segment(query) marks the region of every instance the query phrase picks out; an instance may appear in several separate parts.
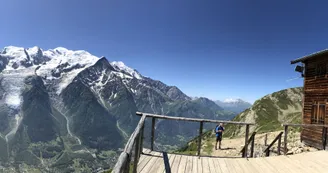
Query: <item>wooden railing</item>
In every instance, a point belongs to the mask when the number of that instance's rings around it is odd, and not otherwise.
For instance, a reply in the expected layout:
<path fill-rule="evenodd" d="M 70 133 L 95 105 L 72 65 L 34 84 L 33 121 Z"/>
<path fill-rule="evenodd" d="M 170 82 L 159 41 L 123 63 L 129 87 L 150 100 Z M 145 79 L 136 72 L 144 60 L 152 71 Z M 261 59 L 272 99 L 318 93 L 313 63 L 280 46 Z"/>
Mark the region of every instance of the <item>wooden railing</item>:
<path fill-rule="evenodd" d="M 147 115 L 143 115 L 140 120 L 135 130 L 130 137 L 126 145 L 124 150 L 120 155 L 114 168 L 112 172 L 115 173 L 128 173 L 130 169 L 130 162 L 132 158 L 132 154 L 133 146 L 135 146 L 135 150 L 133 172 L 136 173 L 137 171 L 137 165 L 142 151 L 143 141 L 143 133 L 146 116 Z"/>
<path fill-rule="evenodd" d="M 247 152 L 245 152 L 245 148 L 248 148 L 248 146 L 251 142 L 251 146 L 250 151 L 251 149 L 250 157 L 253 157 L 254 155 L 254 148 L 255 138 L 256 132 L 253 132 L 247 143 L 242 149 L 240 152 L 242 153 L 242 157 L 247 157 Z"/>
<path fill-rule="evenodd" d="M 279 133 L 278 135 L 269 145 L 264 151 L 266 153 L 266 157 L 268 157 L 270 154 L 270 148 L 274 145 L 277 140 L 278 142 L 278 146 L 277 151 L 278 149 L 278 155 L 280 155 L 281 147 L 281 139 L 283 132 Z"/>
<path fill-rule="evenodd" d="M 202 119 L 194 118 L 176 117 L 163 115 L 159 115 L 147 113 L 137 112 L 136 115 L 141 116 L 141 118 L 135 130 L 132 134 L 127 143 L 124 150 L 120 155 L 117 162 L 114 167 L 112 173 L 128 173 L 130 168 L 130 162 L 132 158 L 132 154 L 133 146 L 135 146 L 133 170 L 133 173 L 136 173 L 137 167 L 141 152 L 142 152 L 143 144 L 144 126 L 146 118 L 150 117 L 152 118 L 151 131 L 151 135 L 150 148 L 152 152 L 154 149 L 155 131 L 155 127 L 156 119 L 163 119 L 183 121 L 199 122 L 200 124 L 199 130 L 198 145 L 198 150 L 197 155 L 200 156 L 202 134 L 203 132 L 203 127 L 204 123 L 222 123 L 227 124 L 246 125 L 245 144 L 246 147 L 248 143 L 249 129 L 249 125 L 255 125 L 252 123 L 238 122 L 232 121 L 218 120 Z M 243 152 L 247 153 L 247 146 Z M 247 157 L 247 154 L 244 156 Z"/>
<path fill-rule="evenodd" d="M 282 124 L 283 127 L 284 125 L 284 134 L 285 132 L 284 139 L 284 155 L 288 154 L 287 153 L 287 142 L 288 142 L 287 138 L 288 132 L 288 128 L 289 126 L 296 127 L 321 127 L 323 128 L 322 133 L 322 141 L 323 149 L 325 149 L 327 144 L 327 131 L 328 125 L 326 124 L 327 125 L 321 124 Z"/>
<path fill-rule="evenodd" d="M 198 148 L 197 155 L 200 156 L 201 144 L 201 140 L 203 131 L 203 127 L 204 123 L 220 123 L 229 124 L 244 125 L 246 126 L 245 143 L 245 147 L 247 144 L 247 142 L 249 134 L 249 127 L 250 125 L 254 125 L 254 123 L 238 122 L 234 121 L 216 120 L 205 119 L 191 118 L 181 117 L 177 117 L 162 115 L 153 114 L 147 113 L 137 112 L 136 114 L 140 116 L 146 115 L 148 117 L 152 117 L 152 121 L 151 138 L 151 150 L 153 151 L 154 138 L 155 130 L 155 119 L 162 119 L 175 120 L 184 121 L 199 122 L 200 124 L 199 129 L 198 144 Z M 245 150 L 245 153 L 247 153 L 247 147 Z"/>

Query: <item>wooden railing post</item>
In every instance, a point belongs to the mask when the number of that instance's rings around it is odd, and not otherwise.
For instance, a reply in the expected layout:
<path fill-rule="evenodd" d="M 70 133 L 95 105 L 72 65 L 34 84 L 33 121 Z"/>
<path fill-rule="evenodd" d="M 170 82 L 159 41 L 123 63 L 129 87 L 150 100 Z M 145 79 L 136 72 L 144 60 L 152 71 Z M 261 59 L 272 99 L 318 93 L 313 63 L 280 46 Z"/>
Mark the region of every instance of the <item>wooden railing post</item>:
<path fill-rule="evenodd" d="M 137 137 L 135 145 L 135 153 L 134 162 L 133 173 L 137 173 L 137 166 L 139 161 L 140 151 L 140 132 L 139 135 Z"/>
<path fill-rule="evenodd" d="M 322 132 L 322 142 L 323 150 L 325 150 L 326 146 L 327 131 L 326 127 L 323 127 Z"/>
<path fill-rule="evenodd" d="M 288 125 L 285 125 L 284 130 L 284 155 L 288 154 L 287 153 L 287 141 L 288 129 Z"/>
<path fill-rule="evenodd" d="M 251 147 L 251 152 L 250 157 L 253 157 L 254 155 L 254 147 L 255 139 L 255 135 L 252 136 Z"/>
<path fill-rule="evenodd" d="M 200 124 L 199 134 L 198 143 L 198 152 L 197 154 L 200 158 L 201 144 L 202 133 L 203 127 L 203 121 L 201 121 Z"/>
<path fill-rule="evenodd" d="M 137 157 L 140 157 L 140 154 L 143 153 L 143 140 L 144 136 L 143 138 L 144 130 L 144 123 L 143 126 L 141 128 L 140 135 L 139 133 L 140 139 L 139 138 L 140 142 L 139 151 L 139 156 Z"/>
<path fill-rule="evenodd" d="M 264 142 L 264 146 L 267 146 L 267 134 L 266 132 Z"/>
<path fill-rule="evenodd" d="M 152 122 L 151 137 L 151 151 L 153 151 L 154 141 L 155 127 L 155 119 L 156 121 L 155 117 L 152 118 Z"/>
<path fill-rule="evenodd" d="M 246 158 L 247 158 L 248 146 L 248 142 L 249 130 L 249 126 L 247 123 L 246 127 L 245 138 L 244 152 L 243 156 Z"/>
<path fill-rule="evenodd" d="M 283 132 L 280 132 L 278 136 L 274 139 L 264 151 L 265 152 L 267 157 L 268 157 L 270 153 L 270 149 L 278 139 L 278 153 L 280 153 L 280 149 L 279 144 L 281 144 L 281 139 Z"/>
<path fill-rule="evenodd" d="M 278 149 L 278 155 L 282 154 L 280 153 L 281 149 L 281 137 L 283 136 L 280 136 L 278 140 L 278 146 L 277 151 Z"/>

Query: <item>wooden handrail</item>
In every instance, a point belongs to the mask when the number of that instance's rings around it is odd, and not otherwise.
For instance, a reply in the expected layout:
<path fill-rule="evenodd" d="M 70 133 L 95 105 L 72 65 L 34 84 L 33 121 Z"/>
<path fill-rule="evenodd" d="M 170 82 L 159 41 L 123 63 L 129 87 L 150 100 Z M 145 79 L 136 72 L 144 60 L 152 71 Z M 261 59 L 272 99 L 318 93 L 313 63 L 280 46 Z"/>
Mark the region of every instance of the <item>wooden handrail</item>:
<path fill-rule="evenodd" d="M 136 151 L 135 154 L 135 163 L 138 163 L 138 159 L 139 159 L 142 148 L 143 134 L 143 130 L 146 117 L 146 115 L 142 115 L 142 116 L 135 130 L 130 137 L 126 145 L 124 150 L 120 155 L 117 162 L 114 167 L 113 169 L 113 173 L 124 173 L 129 170 L 130 162 L 132 154 L 133 147 L 134 143 L 136 148 L 135 151 Z M 134 168 L 136 171 L 136 166 L 138 165 L 134 165 L 135 168 Z M 135 142 L 138 141 L 138 143 Z"/>
<path fill-rule="evenodd" d="M 283 132 L 280 132 L 278 135 L 270 144 L 264 151 L 266 154 L 266 156 L 269 156 L 270 150 L 270 149 L 278 139 L 278 155 L 280 155 L 281 141 L 281 139 Z"/>
<path fill-rule="evenodd" d="M 251 147 L 251 157 L 253 157 L 254 147 L 254 143 L 256 132 L 253 132 L 250 138 L 248 139 L 247 143 L 248 144 L 244 146 L 240 152 L 241 154 L 242 152 L 242 157 L 246 157 L 247 155 L 247 153 L 245 153 L 245 147 L 249 147 L 247 146 L 251 143 L 252 144 Z"/>
<path fill-rule="evenodd" d="M 153 117 L 161 119 L 166 119 L 175 120 L 186 121 L 201 122 L 218 123 L 230 124 L 245 125 L 254 125 L 254 123 L 240 122 L 235 121 L 217 120 L 206 119 L 192 118 L 179 117 L 171 116 L 161 115 L 146 113 L 137 112 L 136 115 L 143 116 L 141 115 L 146 115 L 148 117 Z"/>
<path fill-rule="evenodd" d="M 285 132 L 284 139 L 284 155 L 288 154 L 287 153 L 287 141 L 288 143 L 287 139 L 288 129 L 289 126 L 298 127 L 321 127 L 323 128 L 322 133 L 322 141 L 323 149 L 327 148 L 326 147 L 327 141 L 327 131 L 328 125 L 326 124 L 291 124 L 285 123 L 287 124 L 282 124 L 283 127 L 284 125 L 284 134 Z"/>

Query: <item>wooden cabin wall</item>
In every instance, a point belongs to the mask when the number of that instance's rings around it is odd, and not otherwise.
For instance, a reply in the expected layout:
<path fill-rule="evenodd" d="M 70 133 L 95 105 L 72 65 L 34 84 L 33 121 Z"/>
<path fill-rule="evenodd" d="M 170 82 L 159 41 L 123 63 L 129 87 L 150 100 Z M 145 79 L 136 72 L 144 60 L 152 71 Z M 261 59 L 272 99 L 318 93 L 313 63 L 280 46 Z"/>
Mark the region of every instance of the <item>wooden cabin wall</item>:
<path fill-rule="evenodd" d="M 328 55 L 315 58 L 309 59 L 311 60 L 305 63 L 304 89 L 304 93 L 303 121 L 304 124 L 311 124 L 312 105 L 314 101 L 322 102 L 326 104 L 325 124 L 328 124 L 328 79 Z M 303 128 L 301 136 L 301 140 L 306 144 L 314 147 L 322 149 L 323 145 L 322 144 L 322 138 L 323 140 L 322 132 L 323 128 L 315 127 L 316 128 L 310 127 L 312 128 Z M 324 76 L 316 76 L 316 69 L 318 65 L 323 65 L 326 71 Z"/>

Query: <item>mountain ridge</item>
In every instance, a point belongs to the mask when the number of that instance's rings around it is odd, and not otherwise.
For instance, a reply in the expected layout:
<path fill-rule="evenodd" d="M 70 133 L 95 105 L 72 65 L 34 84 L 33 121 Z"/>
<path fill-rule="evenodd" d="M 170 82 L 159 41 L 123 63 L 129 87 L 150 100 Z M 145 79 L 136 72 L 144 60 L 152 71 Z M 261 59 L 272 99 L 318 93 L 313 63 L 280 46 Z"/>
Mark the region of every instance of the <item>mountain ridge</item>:
<path fill-rule="evenodd" d="M 231 119 L 234 115 L 230 112 L 223 109 L 207 98 L 192 99 L 175 86 L 169 86 L 160 81 L 145 77 L 136 70 L 126 66 L 121 62 L 110 62 L 104 57 L 98 58 L 83 50 L 74 51 L 61 47 L 44 51 L 39 46 L 28 49 L 10 46 L 0 52 L 0 99 L 0 125 L 0 146 L 1 160 L 5 162 L 9 161 L 19 164 L 25 163 L 39 167 L 44 173 L 50 166 L 54 170 L 69 171 L 73 162 L 78 162 L 93 168 L 99 165 L 107 167 L 112 165 L 115 157 L 114 153 L 118 152 L 134 129 L 140 118 L 134 114 L 138 111 L 175 116 L 215 119 Z M 176 147 L 187 141 L 197 134 L 197 125 L 193 124 L 185 125 L 177 121 L 159 121 L 155 124 L 158 131 L 155 140 L 161 150 L 169 146 Z M 147 120 L 145 130 L 149 130 L 149 120 Z M 145 140 L 145 146 L 149 146 L 149 140 Z M 31 119 L 41 119 L 41 124 L 37 121 Z"/>

